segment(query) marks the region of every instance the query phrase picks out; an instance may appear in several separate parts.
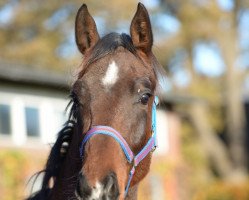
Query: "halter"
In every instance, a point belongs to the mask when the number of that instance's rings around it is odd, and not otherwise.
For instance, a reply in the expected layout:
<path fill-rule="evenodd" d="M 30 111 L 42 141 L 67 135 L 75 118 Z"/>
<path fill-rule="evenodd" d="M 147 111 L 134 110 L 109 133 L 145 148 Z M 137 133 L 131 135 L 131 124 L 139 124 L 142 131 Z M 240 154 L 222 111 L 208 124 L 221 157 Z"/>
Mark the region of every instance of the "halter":
<path fill-rule="evenodd" d="M 107 126 L 102 126 L 100 125 L 92 127 L 85 135 L 80 147 L 80 156 L 83 157 L 83 153 L 84 147 L 87 141 L 93 136 L 98 134 L 107 135 L 113 137 L 120 145 L 129 163 L 133 165 L 129 173 L 129 177 L 128 182 L 125 189 L 125 194 L 127 194 L 133 175 L 134 175 L 136 166 L 151 152 L 152 152 L 156 149 L 157 145 L 157 141 L 156 120 L 156 107 L 159 101 L 158 97 L 156 95 L 152 106 L 152 128 L 151 126 L 152 135 L 145 146 L 143 147 L 137 155 L 134 155 L 128 144 L 125 139 L 124 139 L 120 133 L 111 127 Z"/>

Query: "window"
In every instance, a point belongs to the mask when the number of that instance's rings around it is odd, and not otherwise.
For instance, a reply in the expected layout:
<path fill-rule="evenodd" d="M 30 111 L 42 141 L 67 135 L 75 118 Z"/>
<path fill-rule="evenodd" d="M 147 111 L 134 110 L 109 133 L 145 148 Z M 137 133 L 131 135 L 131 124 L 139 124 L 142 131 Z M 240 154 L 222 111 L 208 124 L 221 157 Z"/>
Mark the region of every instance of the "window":
<path fill-rule="evenodd" d="M 27 135 L 33 137 L 39 137 L 40 133 L 39 115 L 39 112 L 37 108 L 30 107 L 26 107 L 25 110 L 26 127 L 27 131 Z"/>
<path fill-rule="evenodd" d="M 9 135 L 10 135 L 11 131 L 11 126 L 10 111 L 10 107 L 9 105 L 1 104 L 0 105 L 0 134 Z"/>

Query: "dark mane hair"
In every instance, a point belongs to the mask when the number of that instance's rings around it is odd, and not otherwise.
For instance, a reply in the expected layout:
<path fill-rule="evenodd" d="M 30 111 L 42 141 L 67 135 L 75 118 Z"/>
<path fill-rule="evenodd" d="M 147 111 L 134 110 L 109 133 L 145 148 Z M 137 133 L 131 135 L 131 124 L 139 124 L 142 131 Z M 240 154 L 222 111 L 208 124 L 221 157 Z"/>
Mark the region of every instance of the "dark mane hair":
<path fill-rule="evenodd" d="M 39 191 L 31 195 L 27 200 L 40 200 L 38 199 L 44 200 L 44 198 L 47 198 L 51 189 L 50 188 L 51 181 L 54 183 L 59 174 L 61 167 L 65 157 L 72 138 L 73 133 L 75 133 L 76 129 L 76 128 L 80 128 L 78 123 L 80 118 L 80 114 L 79 110 L 81 105 L 80 104 L 78 100 L 77 96 L 72 89 L 70 96 L 70 100 L 66 109 L 67 110 L 70 108 L 69 116 L 68 119 L 59 133 L 56 141 L 53 146 L 51 150 L 46 164 L 44 169 L 34 174 L 34 180 L 33 185 L 34 185 L 37 179 L 40 175 L 43 175 L 43 178 L 41 188 Z"/>
<path fill-rule="evenodd" d="M 49 195 L 51 188 L 51 182 L 55 182 L 58 176 L 63 162 L 67 153 L 67 150 L 70 145 L 73 133 L 77 133 L 77 130 L 83 130 L 82 117 L 85 117 L 80 115 L 80 109 L 82 109 L 82 106 L 73 88 L 72 87 L 70 97 L 71 99 L 67 107 L 68 108 L 70 107 L 69 117 L 62 130 L 58 133 L 58 137 L 50 152 L 47 162 L 44 169 L 34 175 L 36 180 L 39 175 L 43 175 L 42 185 L 40 191 L 32 195 L 26 200 L 33 200 L 46 199 Z M 79 77 L 82 77 L 86 71 L 87 67 L 91 64 L 104 57 L 114 52 L 118 47 L 122 46 L 140 59 L 129 35 L 122 33 L 123 34 L 114 33 L 110 33 L 105 36 L 99 40 L 93 48 L 85 58 L 84 65 L 84 69 L 79 73 Z M 160 66 L 154 56 L 152 55 L 151 59 L 153 67 L 155 74 L 157 74 L 158 65 Z"/>
<path fill-rule="evenodd" d="M 133 44 L 130 36 L 124 33 L 120 34 L 113 32 L 106 35 L 98 41 L 91 52 L 91 54 L 88 60 L 88 65 L 94 62 L 99 59 L 104 57 L 109 54 L 115 51 L 118 47 L 122 46 L 133 54 L 136 55 L 136 50 Z"/>

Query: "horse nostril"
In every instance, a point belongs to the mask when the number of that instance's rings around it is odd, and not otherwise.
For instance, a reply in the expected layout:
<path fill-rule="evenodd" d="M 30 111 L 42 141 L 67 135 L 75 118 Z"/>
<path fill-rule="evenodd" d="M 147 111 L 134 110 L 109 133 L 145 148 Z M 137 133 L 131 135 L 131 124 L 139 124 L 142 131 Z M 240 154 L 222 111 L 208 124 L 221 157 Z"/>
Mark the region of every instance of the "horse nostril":
<path fill-rule="evenodd" d="M 78 177 L 78 180 L 76 188 L 76 195 L 82 198 L 85 197 L 87 197 L 91 195 L 91 187 L 89 186 L 85 176 L 84 176 L 81 172 Z"/>
<path fill-rule="evenodd" d="M 104 179 L 103 183 L 104 189 L 104 193 L 109 199 L 116 200 L 118 198 L 119 194 L 119 190 L 116 174 L 112 173 L 111 173 Z"/>
<path fill-rule="evenodd" d="M 119 190 L 118 183 L 117 179 L 116 174 L 112 173 L 108 174 L 109 175 L 105 177 L 101 184 L 97 182 L 96 184 L 97 185 L 92 188 L 90 187 L 86 178 L 81 172 L 78 177 L 78 181 L 76 187 L 75 193 L 77 198 L 80 199 L 88 199 L 97 200 L 104 199 L 117 200 L 119 196 Z"/>

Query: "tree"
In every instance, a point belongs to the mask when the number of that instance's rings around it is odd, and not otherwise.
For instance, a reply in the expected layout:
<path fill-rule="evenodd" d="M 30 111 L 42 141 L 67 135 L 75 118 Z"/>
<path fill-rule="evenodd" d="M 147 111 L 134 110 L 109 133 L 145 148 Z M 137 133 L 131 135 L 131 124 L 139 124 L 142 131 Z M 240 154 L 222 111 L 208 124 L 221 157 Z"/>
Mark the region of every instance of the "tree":
<path fill-rule="evenodd" d="M 60 1 L 50 0 L 52 1 L 38 1 L 40 0 L 28 1 L 23 0 L 17 1 L 4 1 L 0 0 L 0 59 L 26 64 L 32 67 L 48 68 L 51 69 L 68 72 L 72 66 L 79 66 L 80 55 L 77 50 L 74 39 L 74 22 L 77 9 L 82 5 L 82 1 L 78 0 L 73 2 L 64 0 Z M 93 1 L 87 0 L 83 2 L 88 5 L 89 9 L 94 16 L 101 34 L 118 29 L 123 29 L 120 23 L 128 19 L 130 20 L 133 15 L 136 8 L 136 2 L 131 0 L 123 1 L 119 0 L 110 2 L 110 4 L 104 1 Z M 133 7 L 134 10 L 127 9 Z M 126 27 L 128 33 L 128 24 Z M 103 8 L 108 7 L 108 9 Z"/>
<path fill-rule="evenodd" d="M 222 167 L 222 163 L 215 167 L 219 175 L 225 179 L 232 175 L 237 174 L 236 178 L 243 178 L 247 175 L 246 170 L 246 160 L 247 160 L 245 148 L 245 117 L 242 93 L 242 86 L 244 80 L 241 75 L 241 70 L 236 62 L 241 54 L 241 46 L 239 46 L 239 28 L 242 12 L 248 12 L 248 3 L 245 1 L 231 1 L 230 8 L 224 8 L 215 1 L 195 1 L 195 5 L 191 0 L 184 1 L 160 0 L 166 11 L 178 19 L 181 24 L 181 28 L 178 34 L 181 37 L 180 48 L 184 50 L 186 59 L 183 65 L 185 69 L 189 73 L 191 78 L 190 82 L 185 89 L 195 96 L 202 97 L 207 100 L 210 104 L 214 104 L 217 109 L 225 108 L 225 121 L 221 121 L 225 126 L 227 130 L 227 143 L 228 145 L 227 152 L 224 152 L 225 145 L 219 141 L 219 137 L 213 137 L 213 133 L 202 133 L 200 126 L 198 130 L 202 139 L 212 141 L 217 145 L 216 149 L 224 149 L 221 151 L 217 151 L 218 160 L 225 160 L 227 167 Z M 215 43 L 219 51 L 225 66 L 225 71 L 215 78 L 210 78 L 208 74 L 204 75 L 196 71 L 194 49 L 198 42 L 209 43 Z M 204 116 L 202 121 L 195 116 L 193 121 L 199 120 L 198 127 L 201 124 L 206 125 Z M 199 107 L 193 110 L 197 115 L 204 112 Z M 206 150 L 213 156 L 213 147 L 211 144 Z M 215 129 L 214 125 L 210 127 L 205 127 L 206 131 Z M 165 65 L 172 68 L 175 66 L 170 66 L 170 60 Z M 209 91 L 210 86 L 216 89 Z M 178 49 L 173 48 L 172 51 L 177 51 Z M 205 134 L 206 138 L 202 138 L 203 134 Z M 175 43 L 170 40 L 169 43 Z M 246 68 L 243 73 L 248 70 Z M 229 157 L 225 153 L 229 153 Z M 230 161 L 226 160 L 230 157 Z M 176 38 L 171 39 L 176 41 Z"/>

